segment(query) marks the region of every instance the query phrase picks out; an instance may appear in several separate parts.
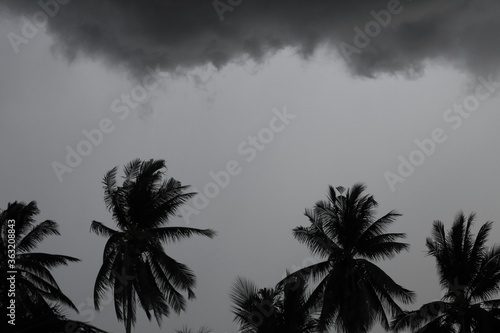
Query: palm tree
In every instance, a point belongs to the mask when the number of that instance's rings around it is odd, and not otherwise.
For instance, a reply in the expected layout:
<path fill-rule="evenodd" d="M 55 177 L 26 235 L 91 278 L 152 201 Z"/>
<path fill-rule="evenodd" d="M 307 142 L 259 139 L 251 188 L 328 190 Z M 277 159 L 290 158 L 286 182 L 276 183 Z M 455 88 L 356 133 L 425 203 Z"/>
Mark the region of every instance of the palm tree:
<path fill-rule="evenodd" d="M 474 212 L 467 217 L 461 211 L 455 218 L 451 228 L 446 234 L 442 221 L 434 221 L 431 237 L 427 238 L 426 243 L 428 254 L 435 257 L 440 283 L 444 290 L 443 297 L 439 300 L 425 304 L 416 311 L 408 311 L 398 316 L 393 323 L 393 329 L 397 331 L 409 328 L 420 333 L 437 332 L 467 333 L 476 332 L 484 333 L 497 331 L 500 326 L 500 299 L 493 299 L 500 290 L 500 249 L 497 245 L 489 248 L 485 245 L 493 222 L 486 222 L 481 227 L 476 237 L 471 231 L 475 217 Z"/>
<path fill-rule="evenodd" d="M 109 237 L 105 246 L 102 265 L 97 276 L 94 289 L 94 302 L 97 310 L 104 294 L 109 288 L 113 289 L 115 309 L 118 320 L 124 321 L 127 333 L 131 333 L 131 328 L 135 323 L 137 301 L 144 310 L 150 321 L 152 312 L 160 326 L 162 316 L 168 316 L 172 308 L 177 314 L 186 309 L 186 301 L 181 291 L 187 292 L 188 299 L 194 299 L 195 275 L 188 267 L 167 255 L 163 247 L 163 243 L 174 242 L 195 235 L 214 237 L 215 231 L 208 229 L 203 230 L 185 227 L 164 227 L 174 215 L 177 209 L 196 193 L 185 193 L 187 186 L 172 178 L 162 180 L 166 169 L 164 160 L 142 161 L 135 159 L 124 167 L 124 180 L 122 186 L 116 186 L 116 167 L 107 172 L 103 179 L 105 202 L 119 230 L 111 229 L 100 222 L 92 221 L 91 230 L 97 234 Z"/>
<path fill-rule="evenodd" d="M 235 316 L 235 320 L 240 323 L 240 333 L 306 333 L 315 332 L 316 323 L 311 314 L 315 305 L 308 302 L 308 298 L 306 294 L 307 286 L 306 281 L 300 277 L 290 277 L 285 283 L 279 284 L 274 288 L 267 288 L 259 289 L 250 281 L 239 277 L 233 286 L 231 293 L 231 298 L 233 302 L 233 312 Z"/>
<path fill-rule="evenodd" d="M 80 328 L 84 332 L 105 332 L 81 322 L 68 320 L 63 314 L 64 306 L 79 312 L 74 304 L 61 290 L 51 273 L 50 269 L 80 260 L 73 257 L 62 255 L 32 252 L 35 247 L 49 235 L 60 235 L 56 221 L 47 220 L 37 224 L 34 217 L 40 213 L 35 200 L 27 204 L 20 202 L 9 203 L 7 209 L 0 213 L 0 252 L 2 256 L 0 266 L 1 272 L 14 271 L 15 280 L 16 316 L 16 332 L 59 332 L 64 331 L 67 324 L 75 328 Z M 1 279 L 0 286 L 2 297 L 1 308 L 7 307 L 7 290 L 6 279 Z M 3 257 L 7 254 L 7 258 Z"/>
<path fill-rule="evenodd" d="M 298 226 L 293 231 L 294 237 L 300 242 L 306 244 L 314 255 L 318 255 L 325 260 L 299 270 L 292 274 L 311 278 L 315 283 L 319 282 L 310 296 L 310 302 L 316 302 L 320 305 L 319 324 L 318 330 L 322 332 L 334 325 L 339 332 L 354 333 L 367 333 L 375 322 L 380 322 L 385 329 L 391 328 L 388 314 L 392 316 L 402 311 L 395 299 L 405 303 L 413 302 L 414 293 L 400 286 L 372 261 L 391 258 L 403 250 L 408 250 L 408 244 L 396 241 L 407 236 L 402 233 L 385 233 L 386 228 L 401 214 L 391 211 L 377 220 L 374 216 L 377 203 L 371 195 L 362 195 L 365 189 L 364 185 L 356 184 L 344 194 L 344 187 L 329 187 L 328 200 L 316 202 L 314 209 L 306 209 L 305 214 L 311 223 L 308 227 Z"/>

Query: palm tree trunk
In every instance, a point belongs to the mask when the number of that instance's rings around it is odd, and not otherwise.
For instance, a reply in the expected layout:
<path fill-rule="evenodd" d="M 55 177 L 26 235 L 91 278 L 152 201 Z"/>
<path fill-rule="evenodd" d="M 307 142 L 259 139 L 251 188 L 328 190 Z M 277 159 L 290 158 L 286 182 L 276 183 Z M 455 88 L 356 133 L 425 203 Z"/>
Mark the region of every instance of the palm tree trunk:
<path fill-rule="evenodd" d="M 468 324 L 467 322 L 466 324 L 465 316 L 464 316 L 461 321 L 462 321 L 460 329 L 460 333 L 470 333 L 470 328 Z"/>
<path fill-rule="evenodd" d="M 132 286 L 129 284 L 127 287 L 127 312 L 126 329 L 126 333 L 131 333 L 132 319 Z"/>

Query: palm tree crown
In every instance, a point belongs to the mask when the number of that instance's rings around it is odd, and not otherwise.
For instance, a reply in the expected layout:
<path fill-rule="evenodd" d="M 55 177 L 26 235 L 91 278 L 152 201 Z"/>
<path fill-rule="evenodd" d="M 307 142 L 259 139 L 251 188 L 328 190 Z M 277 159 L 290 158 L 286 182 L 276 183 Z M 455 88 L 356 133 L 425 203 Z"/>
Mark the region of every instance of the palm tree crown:
<path fill-rule="evenodd" d="M 398 316 L 393 323 L 393 328 L 397 331 L 409 328 L 422 333 L 439 332 L 465 333 L 476 332 L 484 333 L 497 331 L 500 326 L 500 299 L 493 299 L 500 290 L 500 249 L 497 245 L 489 248 L 485 245 L 493 222 L 486 222 L 481 227 L 476 237 L 471 231 L 475 217 L 474 212 L 467 217 L 461 211 L 455 218 L 451 229 L 446 233 L 442 221 L 434 221 L 431 237 L 427 238 L 426 243 L 428 254 L 435 257 L 440 283 L 444 290 L 443 297 L 439 300 L 424 304 L 419 310 L 406 312 Z"/>
<path fill-rule="evenodd" d="M 369 331 L 376 320 L 387 330 L 390 326 L 388 314 L 392 316 L 402 311 L 394 299 L 407 303 L 413 301 L 414 294 L 397 283 L 371 261 L 391 258 L 401 251 L 408 249 L 408 244 L 396 241 L 406 235 L 402 233 L 385 233 L 386 228 L 401 214 L 392 211 L 377 219 L 374 216 L 377 203 L 371 195 L 362 195 L 365 185 L 356 184 L 344 194 L 344 187 L 329 187 L 328 200 L 317 202 L 313 209 L 306 209 L 305 213 L 311 224 L 306 227 L 298 226 L 293 231 L 293 235 L 298 241 L 307 245 L 313 254 L 318 255 L 326 260 L 300 270 L 292 274 L 310 277 L 315 282 L 319 282 L 312 293 L 310 301 L 320 303 L 319 330 L 323 331 L 334 325 L 341 332 L 364 333 Z"/>
<path fill-rule="evenodd" d="M 233 286 L 231 293 L 231 298 L 233 302 L 233 312 L 235 315 L 235 319 L 240 325 L 240 333 L 306 333 L 313 332 L 316 326 L 316 322 L 310 314 L 314 306 L 308 302 L 306 281 L 300 277 L 290 277 L 285 283 L 279 284 L 274 288 L 267 288 L 259 289 L 250 281 L 239 277 Z"/>
<path fill-rule="evenodd" d="M 91 231 L 109 237 L 103 253 L 103 262 L 96 279 L 94 291 L 95 308 L 99 309 L 100 300 L 108 288 L 113 288 L 116 315 L 118 319 L 124 321 L 128 333 L 135 322 L 135 311 L 137 300 L 151 321 L 151 311 L 160 326 L 162 316 L 168 316 L 172 308 L 177 314 L 186 309 L 186 301 L 181 291 L 187 292 L 188 299 L 194 298 L 195 275 L 188 267 L 165 254 L 163 243 L 173 242 L 195 235 L 200 235 L 212 238 L 216 233 L 209 229 L 203 230 L 185 227 L 164 227 L 182 204 L 183 204 L 196 193 L 185 193 L 187 186 L 172 178 L 163 181 L 165 165 L 163 160 L 141 161 L 137 158 L 124 167 L 124 180 L 122 186 L 116 186 L 116 167 L 109 171 L 103 179 L 105 202 L 118 228 L 114 230 L 97 221 L 92 222 Z"/>
<path fill-rule="evenodd" d="M 60 332 L 70 320 L 66 319 L 62 312 L 64 307 L 68 307 L 78 312 L 74 304 L 61 290 L 51 273 L 50 269 L 80 260 L 73 257 L 62 255 L 32 252 L 48 235 L 60 235 L 56 221 L 47 220 L 37 224 L 34 219 L 40 212 L 35 201 L 31 201 L 27 204 L 20 202 L 8 203 L 8 208 L 0 213 L 0 252 L 2 256 L 0 268 L 3 272 L 15 271 L 16 297 L 16 332 L 23 332 Z M 12 247 L 8 241 L 10 233 L 15 235 L 15 268 L 10 267 L 10 260 L 4 259 L 4 257 Z M 84 323 L 76 321 L 71 321 L 72 326 L 86 332 L 104 332 Z M 2 279 L 0 288 L 2 293 L 2 308 L 6 307 L 6 280 Z M 9 228 L 15 231 L 9 233 Z"/>

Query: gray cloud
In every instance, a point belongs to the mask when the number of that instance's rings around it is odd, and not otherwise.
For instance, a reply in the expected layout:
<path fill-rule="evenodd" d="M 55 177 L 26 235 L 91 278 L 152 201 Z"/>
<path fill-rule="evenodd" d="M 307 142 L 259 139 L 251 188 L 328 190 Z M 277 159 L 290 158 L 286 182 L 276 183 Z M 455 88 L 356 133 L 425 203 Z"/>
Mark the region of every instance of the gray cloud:
<path fill-rule="evenodd" d="M 420 73 L 426 61 L 446 62 L 452 66 L 477 74 L 496 73 L 500 57 L 500 22 L 497 18 L 500 8 L 500 2 L 493 0 L 458 1 L 438 0 L 404 0 L 396 7 L 398 12 L 390 15 L 390 23 L 385 25 L 376 20 L 373 13 L 387 12 L 391 1 L 369 0 L 348 1 L 262 0 L 221 0 L 217 2 L 205 0 L 119 0 L 59 1 L 68 3 L 59 5 L 58 13 L 49 19 L 48 32 L 55 40 L 54 48 L 71 60 L 83 56 L 104 60 L 109 66 L 125 67 L 134 75 L 141 75 L 146 67 L 159 67 L 168 71 L 208 64 L 220 68 L 229 63 L 252 59 L 258 62 L 280 50 L 289 47 L 295 49 L 302 57 L 308 57 L 321 46 L 327 46 L 337 53 L 355 75 L 374 77 L 381 73 L 401 73 L 411 75 Z M 12 14 L 29 18 L 42 9 L 38 2 L 25 0 L 0 0 L 0 4 Z M 370 35 L 361 38 L 355 30 L 356 26 L 364 33 L 371 27 Z M 213 4 L 222 4 L 229 7 L 221 8 L 218 13 Z M 43 0 L 39 3 L 54 4 L 56 0 Z"/>

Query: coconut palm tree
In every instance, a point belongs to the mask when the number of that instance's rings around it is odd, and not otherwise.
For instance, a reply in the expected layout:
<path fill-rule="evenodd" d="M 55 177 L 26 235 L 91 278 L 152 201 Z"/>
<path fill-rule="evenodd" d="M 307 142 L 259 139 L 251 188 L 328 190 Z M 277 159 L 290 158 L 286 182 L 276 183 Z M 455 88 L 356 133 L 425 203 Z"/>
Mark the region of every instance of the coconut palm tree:
<path fill-rule="evenodd" d="M 250 281 L 242 278 L 238 278 L 233 287 L 230 295 L 233 303 L 233 312 L 235 316 L 235 320 L 240 324 L 240 333 L 306 333 L 315 332 L 316 323 L 311 314 L 315 305 L 308 302 L 306 281 L 299 276 L 296 277 L 291 277 L 284 283 L 278 285 L 274 288 L 267 288 L 259 289 Z"/>
<path fill-rule="evenodd" d="M 428 254 L 435 258 L 440 282 L 444 292 L 441 299 L 425 304 L 417 310 L 405 312 L 397 317 L 393 323 L 393 330 L 398 331 L 409 328 L 420 333 L 440 332 L 464 333 L 479 332 L 477 333 L 497 332 L 500 325 L 500 299 L 494 299 L 500 290 L 500 246 L 487 247 L 486 242 L 493 222 L 484 223 L 475 237 L 471 231 L 475 217 L 474 212 L 467 217 L 462 211 L 456 215 L 450 230 L 446 233 L 442 221 L 434 221 L 431 237 L 427 238 L 426 243 Z"/>
<path fill-rule="evenodd" d="M 57 223 L 49 220 L 39 223 L 35 223 L 35 218 L 40 212 L 34 200 L 27 204 L 20 202 L 9 203 L 7 209 L 0 213 L 0 251 L 2 258 L 0 262 L 0 268 L 2 272 L 13 271 L 17 273 L 8 274 L 15 276 L 16 322 L 16 332 L 60 332 L 65 330 L 66 324 L 79 329 L 83 332 L 104 332 L 94 327 L 78 321 L 71 321 L 64 316 L 64 306 L 79 312 L 74 304 L 61 290 L 51 273 L 50 269 L 72 262 L 76 262 L 80 259 L 63 255 L 32 252 L 40 242 L 50 235 L 60 235 Z M 6 279 L 2 279 L 0 283 L 2 297 L 1 308 L 7 307 L 7 290 Z"/>
<path fill-rule="evenodd" d="M 130 333 L 136 317 L 136 302 L 142 307 L 150 321 L 152 312 L 160 326 L 161 318 L 170 314 L 170 309 L 177 313 L 186 310 L 186 301 L 182 292 L 187 292 L 188 299 L 194 299 L 195 275 L 188 267 L 167 255 L 163 247 L 163 243 L 171 243 L 195 235 L 214 237 L 216 233 L 208 228 L 204 230 L 186 227 L 164 227 L 175 214 L 177 209 L 196 193 L 185 193 L 186 187 L 173 178 L 163 179 L 166 167 L 163 160 L 142 161 L 135 159 L 125 166 L 123 186 L 116 185 L 116 167 L 107 172 L 103 179 L 105 203 L 119 230 L 114 230 L 97 221 L 92 222 L 91 231 L 108 238 L 103 255 L 103 262 L 96 279 L 94 290 L 94 302 L 97 310 L 104 293 L 111 288 L 114 294 L 114 301 L 117 318 L 125 323 L 126 332 Z"/>
<path fill-rule="evenodd" d="M 340 332 L 353 333 L 367 333 L 376 321 L 386 329 L 390 328 L 389 317 L 402 312 L 396 300 L 406 303 L 413 301 L 414 294 L 398 284 L 373 262 L 382 259 L 390 259 L 403 250 L 408 250 L 408 244 L 397 241 L 407 235 L 400 233 L 385 233 L 386 228 L 400 215 L 393 210 L 376 220 L 374 211 L 378 204 L 371 195 L 362 195 L 365 189 L 364 185 L 356 184 L 345 193 L 344 187 L 329 187 L 328 200 L 316 202 L 314 209 L 306 209 L 305 213 L 311 225 L 305 227 L 300 226 L 293 229 L 293 235 L 298 241 L 307 245 L 313 254 L 322 257 L 323 261 L 296 271 L 291 276 L 299 275 L 311 278 L 317 285 L 311 295 L 310 301 L 320 304 L 319 325 L 318 330 L 322 332 L 333 326 Z"/>

